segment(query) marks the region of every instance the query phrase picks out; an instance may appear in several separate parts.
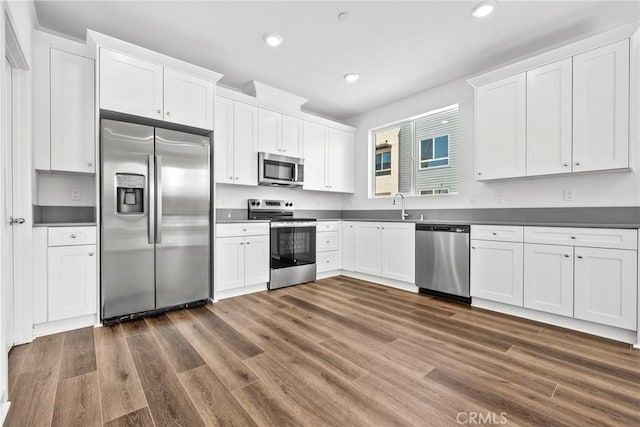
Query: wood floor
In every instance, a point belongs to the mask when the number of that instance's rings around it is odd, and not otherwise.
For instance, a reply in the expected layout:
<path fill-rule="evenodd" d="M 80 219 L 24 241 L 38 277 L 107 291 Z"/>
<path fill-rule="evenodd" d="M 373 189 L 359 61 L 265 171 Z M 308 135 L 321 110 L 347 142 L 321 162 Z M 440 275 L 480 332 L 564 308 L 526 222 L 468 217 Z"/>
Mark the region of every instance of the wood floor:
<path fill-rule="evenodd" d="M 640 425 L 640 353 L 623 344 L 340 276 L 300 286 L 225 300 L 216 304 L 110 327 L 88 328 L 41 338 L 11 351 L 9 364 L 11 408 L 5 426 L 97 426 L 207 425 L 266 426 L 439 426 L 486 423 L 517 425 Z"/>

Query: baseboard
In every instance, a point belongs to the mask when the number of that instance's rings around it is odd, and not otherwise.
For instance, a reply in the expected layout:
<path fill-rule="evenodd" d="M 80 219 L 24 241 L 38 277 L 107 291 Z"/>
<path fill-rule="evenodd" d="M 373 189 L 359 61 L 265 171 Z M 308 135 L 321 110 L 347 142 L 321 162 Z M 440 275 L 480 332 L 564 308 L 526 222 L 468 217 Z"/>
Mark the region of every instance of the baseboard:
<path fill-rule="evenodd" d="M 481 308 L 497 312 L 553 325 L 594 335 L 614 340 L 637 345 L 637 335 L 636 331 L 627 330 L 577 319 L 552 314 L 496 302 L 473 297 L 472 300 L 472 306 Z"/>
<path fill-rule="evenodd" d="M 254 293 L 267 290 L 267 283 L 256 285 L 221 291 L 215 291 L 215 300 L 220 300 L 233 297 Z"/>
<path fill-rule="evenodd" d="M 414 293 L 418 293 L 418 287 L 415 286 L 415 284 L 371 275 L 351 271 L 341 270 L 338 274 L 348 277 L 354 278 L 371 282 Z"/>
<path fill-rule="evenodd" d="M 85 327 L 94 326 L 98 323 L 96 314 L 92 314 L 83 316 L 44 323 L 34 325 L 34 337 L 39 337 L 64 332 Z"/>
<path fill-rule="evenodd" d="M 340 270 L 330 270 L 332 271 L 318 272 L 316 275 L 316 280 L 327 279 L 325 278 L 335 277 L 343 274 L 344 273 Z"/>
<path fill-rule="evenodd" d="M 11 402 L 6 401 L 8 402 L 4 402 L 0 403 L 0 426 L 4 425 L 4 422 L 8 413 Z"/>

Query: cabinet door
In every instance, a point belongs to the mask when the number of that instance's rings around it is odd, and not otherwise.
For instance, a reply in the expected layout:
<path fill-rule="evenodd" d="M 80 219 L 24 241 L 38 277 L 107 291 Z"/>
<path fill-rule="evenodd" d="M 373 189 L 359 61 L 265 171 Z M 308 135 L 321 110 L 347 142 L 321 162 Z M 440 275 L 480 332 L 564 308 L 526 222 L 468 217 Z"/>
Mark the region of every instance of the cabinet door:
<path fill-rule="evenodd" d="M 354 263 L 355 249 L 355 239 L 354 222 L 343 222 L 341 230 L 341 259 L 342 269 L 349 271 L 354 271 L 355 267 Z"/>
<path fill-rule="evenodd" d="M 71 246 L 49 247 L 48 252 L 48 320 L 52 321 L 70 318 L 95 313 L 97 304 L 96 297 L 97 280 L 96 249 L 96 245 L 81 245 L 79 246 Z"/>
<path fill-rule="evenodd" d="M 581 319 L 612 326 L 632 330 L 636 330 L 637 302 L 637 251 L 625 250 L 575 247 L 575 317 Z"/>
<path fill-rule="evenodd" d="M 526 112 L 527 116 L 526 129 L 527 133 L 526 144 L 526 171 L 528 176 L 571 172 L 572 154 L 572 62 L 571 57 L 527 72 L 527 105 Z"/>
<path fill-rule="evenodd" d="M 481 180 L 524 176 L 526 171 L 526 142 L 525 124 L 526 118 L 526 85 L 525 72 L 517 75 L 478 87 L 476 93 L 476 179 Z"/>
<path fill-rule="evenodd" d="M 326 165 L 325 165 L 327 137 L 327 128 L 328 127 L 305 121 L 303 129 L 304 153 L 304 190 L 314 190 L 327 191 L 327 184 L 325 181 Z"/>
<path fill-rule="evenodd" d="M 217 272 L 216 276 L 217 280 L 215 286 L 215 290 L 220 291 L 237 288 L 244 286 L 244 266 L 245 262 L 244 237 L 227 237 L 223 238 L 216 238 L 216 268 Z"/>
<path fill-rule="evenodd" d="M 353 182 L 352 177 L 354 167 L 353 162 L 353 152 L 352 135 L 351 133 L 329 128 L 328 133 L 326 161 L 327 171 L 326 180 L 330 191 L 345 192 L 353 192 Z"/>
<path fill-rule="evenodd" d="M 164 114 L 164 120 L 169 122 L 181 124 L 203 129 L 212 130 L 214 122 L 214 83 L 208 80 L 166 68 L 164 68 L 164 100 L 163 104 Z"/>
<path fill-rule="evenodd" d="M 50 63 L 51 101 L 51 169 L 59 171 L 94 173 L 95 169 L 95 137 L 94 60 L 62 51 L 51 49 Z"/>
<path fill-rule="evenodd" d="M 237 102 L 234 102 L 234 142 L 233 146 L 234 154 L 234 173 L 233 177 L 236 184 L 257 186 L 258 182 L 258 151 L 257 147 L 258 129 L 258 111 L 257 107 Z"/>
<path fill-rule="evenodd" d="M 262 236 L 254 236 L 246 237 L 244 241 L 245 245 L 245 264 L 244 285 L 247 286 L 269 282 L 270 278 L 270 235 L 264 235 Z"/>
<path fill-rule="evenodd" d="M 525 244 L 524 249 L 524 307 L 570 317 L 573 317 L 573 291 L 574 287 L 573 268 L 574 259 L 572 246 L 563 246 L 532 244 Z"/>
<path fill-rule="evenodd" d="M 102 48 L 100 52 L 100 108 L 154 119 L 163 120 L 163 68 L 155 64 Z"/>
<path fill-rule="evenodd" d="M 471 296 L 518 306 L 523 306 L 523 243 L 491 241 L 471 240 L 470 289 Z"/>
<path fill-rule="evenodd" d="M 573 171 L 584 171 L 623 168 L 628 168 L 629 134 L 629 40 L 624 40 L 614 44 L 580 54 L 573 57 Z"/>
<path fill-rule="evenodd" d="M 277 154 L 283 154 L 281 146 L 281 134 L 282 114 L 259 108 L 258 111 L 258 141 L 259 151 Z"/>
<path fill-rule="evenodd" d="M 235 177 L 233 168 L 234 160 L 234 138 L 233 134 L 234 128 L 234 101 L 220 97 L 216 97 L 215 106 L 214 148 L 215 176 L 217 183 L 233 183 Z"/>
<path fill-rule="evenodd" d="M 382 223 L 381 256 L 381 272 L 383 277 L 389 278 L 411 283 L 415 283 L 415 224 L 389 223 Z"/>
<path fill-rule="evenodd" d="M 299 119 L 284 115 L 282 115 L 282 131 L 281 152 L 287 156 L 298 157 L 302 157 L 303 147 L 302 143 L 303 139 L 303 121 Z"/>
<path fill-rule="evenodd" d="M 376 222 L 358 222 L 354 224 L 354 260 L 355 265 L 354 271 L 379 276 L 381 275 L 381 224 Z"/>

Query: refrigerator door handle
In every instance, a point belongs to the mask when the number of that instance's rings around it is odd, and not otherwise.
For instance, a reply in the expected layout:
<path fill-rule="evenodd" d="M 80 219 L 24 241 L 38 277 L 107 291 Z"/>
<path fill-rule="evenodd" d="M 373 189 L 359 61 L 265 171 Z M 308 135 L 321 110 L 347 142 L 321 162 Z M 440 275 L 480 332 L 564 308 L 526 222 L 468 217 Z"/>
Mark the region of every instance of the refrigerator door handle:
<path fill-rule="evenodd" d="M 155 211 L 154 207 L 155 201 L 154 187 L 155 189 L 154 180 L 155 182 L 154 175 L 155 168 L 154 163 L 154 155 L 152 154 L 148 156 L 148 173 L 147 177 L 148 181 L 148 225 L 148 240 L 149 244 L 154 244 L 154 233 L 155 227 L 154 223 L 155 217 Z"/>
<path fill-rule="evenodd" d="M 162 181 L 162 156 L 157 155 L 156 158 L 156 204 L 157 202 L 156 211 L 156 243 L 162 243 Z"/>

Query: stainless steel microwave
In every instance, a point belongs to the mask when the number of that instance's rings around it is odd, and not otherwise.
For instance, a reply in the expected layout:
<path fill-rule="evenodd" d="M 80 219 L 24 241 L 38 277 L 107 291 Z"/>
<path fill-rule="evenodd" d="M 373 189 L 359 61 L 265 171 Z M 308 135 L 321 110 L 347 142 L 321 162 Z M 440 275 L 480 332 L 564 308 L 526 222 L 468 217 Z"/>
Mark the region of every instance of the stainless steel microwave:
<path fill-rule="evenodd" d="M 304 159 L 274 154 L 262 152 L 258 152 L 258 171 L 259 177 L 258 181 L 259 185 L 289 187 L 303 186 L 304 168 Z"/>

